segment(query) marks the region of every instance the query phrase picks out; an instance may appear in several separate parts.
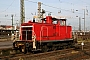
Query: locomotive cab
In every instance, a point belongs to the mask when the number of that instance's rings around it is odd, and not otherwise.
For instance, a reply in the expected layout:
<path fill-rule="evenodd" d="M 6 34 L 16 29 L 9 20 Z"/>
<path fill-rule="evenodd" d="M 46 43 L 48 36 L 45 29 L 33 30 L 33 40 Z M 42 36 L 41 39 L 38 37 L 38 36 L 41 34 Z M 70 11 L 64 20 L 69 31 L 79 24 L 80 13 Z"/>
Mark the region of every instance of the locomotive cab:
<path fill-rule="evenodd" d="M 66 26 L 66 19 L 61 19 L 63 18 L 60 19 L 52 18 L 53 22 L 53 24 L 57 24 L 61 26 Z"/>

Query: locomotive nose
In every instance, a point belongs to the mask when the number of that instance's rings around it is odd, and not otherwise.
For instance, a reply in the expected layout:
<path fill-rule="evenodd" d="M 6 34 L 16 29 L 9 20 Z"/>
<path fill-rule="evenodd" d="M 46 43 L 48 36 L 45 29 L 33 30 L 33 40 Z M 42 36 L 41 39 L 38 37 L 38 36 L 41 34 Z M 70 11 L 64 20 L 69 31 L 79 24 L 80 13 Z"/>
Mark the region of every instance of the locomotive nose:
<path fill-rule="evenodd" d="M 20 33 L 21 37 L 21 40 L 32 40 L 33 29 L 32 31 L 33 27 L 34 26 L 29 25 L 31 26 L 21 26 L 21 35 Z"/>

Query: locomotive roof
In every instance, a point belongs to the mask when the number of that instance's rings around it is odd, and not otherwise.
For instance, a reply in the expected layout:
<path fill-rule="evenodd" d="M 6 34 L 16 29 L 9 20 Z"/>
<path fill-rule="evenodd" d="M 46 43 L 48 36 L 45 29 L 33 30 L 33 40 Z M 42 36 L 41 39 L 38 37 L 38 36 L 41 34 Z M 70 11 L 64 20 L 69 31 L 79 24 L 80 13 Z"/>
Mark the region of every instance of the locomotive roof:
<path fill-rule="evenodd" d="M 64 18 L 59 18 L 61 19 L 56 18 L 52 18 L 53 21 L 59 20 L 63 20 L 66 21 L 66 19 Z M 46 21 L 46 18 L 45 18 L 40 19 Z"/>

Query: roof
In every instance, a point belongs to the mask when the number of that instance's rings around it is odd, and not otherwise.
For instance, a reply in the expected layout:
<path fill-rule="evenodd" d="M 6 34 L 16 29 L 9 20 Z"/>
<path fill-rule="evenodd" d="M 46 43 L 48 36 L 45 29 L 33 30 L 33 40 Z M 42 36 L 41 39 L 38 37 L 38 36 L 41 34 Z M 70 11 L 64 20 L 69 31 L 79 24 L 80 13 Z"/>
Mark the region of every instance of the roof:
<path fill-rule="evenodd" d="M 64 18 L 59 18 L 61 19 L 56 18 L 52 18 L 53 21 L 59 20 L 63 20 L 66 21 L 66 19 Z M 42 18 L 44 19 L 40 19 L 46 21 L 46 18 Z"/>

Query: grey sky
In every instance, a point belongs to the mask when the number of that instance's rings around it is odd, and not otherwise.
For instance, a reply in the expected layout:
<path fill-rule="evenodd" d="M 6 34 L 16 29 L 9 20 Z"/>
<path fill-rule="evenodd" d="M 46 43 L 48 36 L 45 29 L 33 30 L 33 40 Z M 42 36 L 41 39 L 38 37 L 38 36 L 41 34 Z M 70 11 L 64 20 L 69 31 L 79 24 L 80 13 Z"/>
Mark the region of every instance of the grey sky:
<path fill-rule="evenodd" d="M 44 5 L 43 6 L 42 4 L 42 9 L 46 9 L 44 10 L 52 12 L 52 15 L 55 16 L 65 16 L 67 19 L 67 23 L 68 25 L 72 25 L 72 26 L 77 28 L 78 30 L 78 17 L 75 16 L 79 16 L 79 17 L 83 18 L 84 15 L 84 10 L 82 9 L 86 9 L 87 9 L 87 10 L 86 10 L 85 11 L 87 14 L 87 11 L 88 10 L 88 15 L 86 15 L 86 27 L 90 29 L 90 22 L 89 24 L 90 20 L 89 22 L 90 16 L 90 11 L 89 13 L 90 9 L 90 4 L 89 0 L 29 0 L 25 0 L 25 9 L 26 19 L 25 20 L 26 22 L 32 19 L 33 15 L 31 13 L 35 14 L 36 12 L 37 14 L 37 7 L 38 9 L 37 5 L 39 4 L 35 3 L 32 3 L 35 2 L 43 2 L 41 3 L 46 4 Z M 20 22 L 20 1 L 18 0 L 0 0 L 0 25 L 11 25 L 11 14 L 14 14 L 14 24 L 16 24 L 16 22 Z M 84 19 L 80 19 L 82 20 L 82 28 L 83 26 L 83 22 L 84 24 L 83 20 Z M 59 11 L 60 11 L 62 12 L 58 14 Z M 48 13 L 49 12 L 46 12 L 46 16 Z M 44 6 L 46 5 L 47 5 L 48 6 Z M 53 7 L 48 7 L 51 6 Z M 29 1 L 33 1 L 31 2 Z M 77 10 L 79 11 L 76 11 Z"/>

